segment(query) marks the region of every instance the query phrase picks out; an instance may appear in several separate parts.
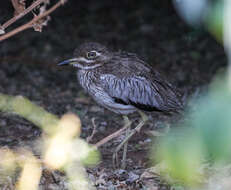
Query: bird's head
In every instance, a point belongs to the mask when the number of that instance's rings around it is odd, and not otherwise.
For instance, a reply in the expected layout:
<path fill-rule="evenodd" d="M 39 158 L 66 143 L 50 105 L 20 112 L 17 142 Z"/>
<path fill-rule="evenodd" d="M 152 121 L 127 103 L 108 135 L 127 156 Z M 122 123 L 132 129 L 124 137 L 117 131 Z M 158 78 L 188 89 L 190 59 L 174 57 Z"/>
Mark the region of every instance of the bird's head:
<path fill-rule="evenodd" d="M 66 65 L 71 65 L 79 69 L 89 70 L 90 69 L 94 69 L 101 66 L 111 59 L 112 55 L 110 51 L 104 46 L 98 43 L 95 43 L 91 42 L 89 43 L 85 43 L 76 48 L 74 52 L 74 57 L 70 59 L 64 61 L 58 64 L 59 66 Z"/>

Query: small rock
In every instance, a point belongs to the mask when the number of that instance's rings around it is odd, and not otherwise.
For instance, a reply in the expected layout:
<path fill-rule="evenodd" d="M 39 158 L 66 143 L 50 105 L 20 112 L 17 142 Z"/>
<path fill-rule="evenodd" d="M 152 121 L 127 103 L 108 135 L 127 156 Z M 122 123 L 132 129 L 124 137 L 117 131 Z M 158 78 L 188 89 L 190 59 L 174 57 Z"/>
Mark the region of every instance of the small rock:
<path fill-rule="evenodd" d="M 96 112 L 94 113 L 98 112 L 102 112 L 103 109 L 101 107 L 97 106 L 91 106 L 89 110 L 91 112 Z"/>
<path fill-rule="evenodd" d="M 136 174 L 132 172 L 130 172 L 128 173 L 129 177 L 127 180 L 127 182 L 132 183 L 139 179 L 139 175 Z"/>

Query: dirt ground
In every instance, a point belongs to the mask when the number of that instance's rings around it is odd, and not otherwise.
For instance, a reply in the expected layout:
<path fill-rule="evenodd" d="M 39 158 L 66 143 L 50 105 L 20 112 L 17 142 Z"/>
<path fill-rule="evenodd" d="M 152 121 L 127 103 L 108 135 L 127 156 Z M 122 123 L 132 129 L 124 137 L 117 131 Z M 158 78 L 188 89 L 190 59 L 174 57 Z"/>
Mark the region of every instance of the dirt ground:
<path fill-rule="evenodd" d="M 94 41 L 103 43 L 116 50 L 123 50 L 135 53 L 148 62 L 156 69 L 168 76 L 171 81 L 187 95 L 193 94 L 197 95 L 206 88 L 216 73 L 226 69 L 226 59 L 222 45 L 218 44 L 206 31 L 190 28 L 179 17 L 173 8 L 170 1 L 134 1 L 130 0 L 118 1 L 109 1 L 105 0 L 97 1 L 84 0 L 86 1 L 70 1 L 64 6 L 60 8 L 52 15 L 52 19 L 41 34 L 30 30 L 21 33 L 1 43 L 0 50 L 0 92 L 12 95 L 23 95 L 50 112 L 60 116 L 65 113 L 72 112 L 80 116 L 83 127 L 81 136 L 85 138 L 91 134 L 93 117 L 97 126 L 97 133 L 92 143 L 94 143 L 118 129 L 123 125 L 121 116 L 113 113 L 97 105 L 80 87 L 77 81 L 75 72 L 73 68 L 59 68 L 55 65 L 64 59 L 71 58 L 74 48 L 85 41 Z M 112 152 L 124 136 L 118 138 L 104 145 L 100 150 L 102 157 L 100 164 L 87 170 L 89 177 L 96 185 L 97 189 L 144 189 L 162 190 L 172 188 L 157 176 L 148 175 L 146 170 L 150 165 L 148 153 L 153 139 L 150 130 L 163 130 L 164 126 L 170 126 L 178 120 L 178 115 L 168 116 L 153 112 L 149 117 L 149 121 L 140 133 L 134 136 L 129 143 L 127 166 L 126 170 L 118 169 L 114 170 L 112 166 Z M 28 146 L 32 147 L 41 133 L 39 129 L 20 117 L 0 112 L 0 145 L 8 147 Z M 40 187 L 45 190 L 56 189 L 65 189 L 65 177 L 59 172 L 51 173 L 44 169 Z M 13 11 L 10 2 L 1 2 L 0 15 L 0 24 L 10 17 Z M 132 114 L 130 117 L 136 125 L 139 119 L 139 114 Z"/>

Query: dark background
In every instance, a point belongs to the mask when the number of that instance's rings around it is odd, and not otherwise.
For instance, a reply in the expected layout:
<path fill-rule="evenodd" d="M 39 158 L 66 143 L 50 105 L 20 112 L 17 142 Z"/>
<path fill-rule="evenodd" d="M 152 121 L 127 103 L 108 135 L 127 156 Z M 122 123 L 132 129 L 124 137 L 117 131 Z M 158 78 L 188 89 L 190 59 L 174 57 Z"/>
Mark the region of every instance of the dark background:
<path fill-rule="evenodd" d="M 19 56 L 24 58 L 25 62 L 36 62 L 42 65 L 54 64 L 58 61 L 71 56 L 74 48 L 84 41 L 95 41 L 107 44 L 111 47 L 137 53 L 154 65 L 160 65 L 159 67 L 175 72 L 173 65 L 177 64 L 177 70 L 183 70 L 185 61 L 196 62 L 193 64 L 187 64 L 187 67 L 194 67 L 198 66 L 201 72 L 206 71 L 215 72 L 218 65 L 224 64 L 224 56 L 222 48 L 203 30 L 193 29 L 186 25 L 178 16 L 172 5 L 172 1 L 156 1 L 148 0 L 144 2 L 128 0 L 120 1 L 105 1 L 107 0 L 97 1 L 87 0 L 85 1 L 70 1 L 62 7 L 58 9 L 51 15 L 52 19 L 44 29 L 42 33 L 34 32 L 31 29 L 23 32 L 1 43 L 0 54 L 1 58 L 14 58 Z M 0 24 L 12 17 L 13 11 L 10 1 L 2 1 L 0 13 L 1 15 Z M 31 16 L 27 16 L 27 18 L 21 20 L 8 29 L 10 29 L 22 23 Z M 207 61 L 211 64 L 206 65 Z"/>
<path fill-rule="evenodd" d="M 51 112 L 59 116 L 67 112 L 73 112 L 79 115 L 83 124 L 82 137 L 86 137 L 91 133 L 92 127 L 91 119 L 95 117 L 98 132 L 93 140 L 96 142 L 118 129 L 122 126 L 122 120 L 120 116 L 100 107 L 82 91 L 77 82 L 73 68 L 58 68 L 56 64 L 65 59 L 70 58 L 75 47 L 86 41 L 95 41 L 108 45 L 111 49 L 122 50 L 136 53 L 154 67 L 164 74 L 185 93 L 187 97 L 191 95 L 198 95 L 202 91 L 206 91 L 209 84 L 216 74 L 225 71 L 227 63 L 222 45 L 215 41 L 213 37 L 202 28 L 193 28 L 187 25 L 177 14 L 169 0 L 161 1 L 148 0 L 142 1 L 127 0 L 113 1 L 104 0 L 96 1 L 90 0 L 80 1 L 70 0 L 64 6 L 57 9 L 51 16 L 51 20 L 41 33 L 35 32 L 31 29 L 20 33 L 0 43 L 0 92 L 12 95 L 22 95 Z M 87 171 L 98 179 L 101 171 L 106 172 L 104 188 L 108 189 L 112 183 L 119 184 L 126 181 L 127 186 L 123 189 L 137 189 L 148 186 L 148 181 L 140 179 L 140 185 L 130 179 L 128 172 L 132 172 L 140 177 L 148 165 L 148 152 L 150 144 L 150 135 L 149 130 L 154 130 L 164 125 L 170 125 L 177 120 L 176 116 L 164 116 L 158 113 L 150 115 L 150 120 L 143 130 L 130 141 L 128 149 L 128 167 L 123 176 L 116 170 L 112 170 L 112 164 L 111 160 L 112 152 L 121 140 L 114 140 L 101 148 L 102 162 L 96 167 Z M 34 151 L 34 143 L 41 131 L 30 123 L 16 116 L 0 113 L 0 145 L 13 147 L 28 146 Z M 13 17 L 13 10 L 10 1 L 1 1 L 0 14 L 0 24 Z M 53 184 L 61 188 L 61 184 L 48 178 L 47 173 L 41 185 Z M 163 189 L 168 187 L 155 177 L 151 184 Z M 7 29 L 8 31 L 33 17 L 28 15 Z M 130 117 L 136 124 L 139 116 L 135 114 Z"/>

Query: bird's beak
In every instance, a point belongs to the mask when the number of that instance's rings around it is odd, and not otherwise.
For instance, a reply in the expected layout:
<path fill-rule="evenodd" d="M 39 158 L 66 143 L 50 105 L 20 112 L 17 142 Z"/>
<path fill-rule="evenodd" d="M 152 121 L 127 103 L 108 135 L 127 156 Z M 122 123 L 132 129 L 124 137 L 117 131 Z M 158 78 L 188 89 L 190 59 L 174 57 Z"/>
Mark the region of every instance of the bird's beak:
<path fill-rule="evenodd" d="M 74 59 L 69 59 L 57 64 L 59 66 L 67 65 L 75 63 L 78 63 L 78 59 L 76 58 L 72 58 Z"/>

